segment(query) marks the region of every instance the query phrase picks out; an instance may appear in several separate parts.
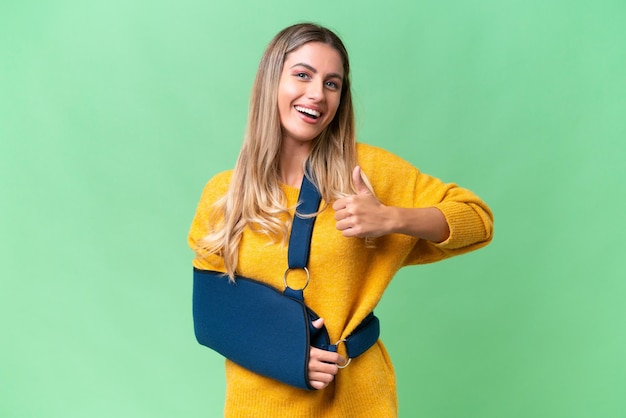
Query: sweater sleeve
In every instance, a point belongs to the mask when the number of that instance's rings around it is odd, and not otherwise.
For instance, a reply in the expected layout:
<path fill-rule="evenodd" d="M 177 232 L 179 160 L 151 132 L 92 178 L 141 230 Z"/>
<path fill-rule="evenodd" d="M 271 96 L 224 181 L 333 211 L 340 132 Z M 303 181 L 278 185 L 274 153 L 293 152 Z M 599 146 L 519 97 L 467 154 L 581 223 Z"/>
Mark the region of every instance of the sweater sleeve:
<path fill-rule="evenodd" d="M 211 209 L 217 200 L 223 196 L 227 191 L 232 173 L 230 170 L 216 175 L 205 185 L 192 222 L 188 236 L 188 243 L 190 247 L 196 255 L 193 261 L 193 266 L 200 269 L 208 270 L 225 271 L 223 260 L 219 255 L 213 254 L 208 254 L 202 250 L 199 244 L 200 240 L 206 236 L 210 229 L 210 219 Z"/>
<path fill-rule="evenodd" d="M 450 234 L 447 240 L 440 243 L 435 243 L 424 240 L 416 240 L 415 246 L 405 261 L 405 264 L 422 264 L 436 261 L 475 250 L 487 245 L 493 238 L 493 214 L 485 202 L 472 192 L 453 183 L 445 183 L 436 178 L 420 172 L 415 168 L 414 207 L 435 207 L 442 212 L 448 223 Z"/>

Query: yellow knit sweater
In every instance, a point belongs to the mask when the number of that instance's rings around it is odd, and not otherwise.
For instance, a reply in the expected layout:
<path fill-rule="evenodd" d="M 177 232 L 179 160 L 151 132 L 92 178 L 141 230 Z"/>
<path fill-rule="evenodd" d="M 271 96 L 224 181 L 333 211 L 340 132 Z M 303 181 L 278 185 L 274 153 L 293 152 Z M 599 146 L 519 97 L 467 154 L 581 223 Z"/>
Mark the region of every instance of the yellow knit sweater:
<path fill-rule="evenodd" d="M 346 337 L 377 304 L 396 271 L 404 265 L 429 263 L 476 249 L 485 245 L 492 239 L 493 217 L 487 205 L 471 192 L 422 173 L 401 158 L 376 147 L 358 144 L 358 161 L 363 171 L 368 177 L 379 200 L 386 205 L 402 207 L 438 207 L 449 222 L 450 236 L 444 243 L 436 244 L 405 235 L 395 234 L 375 239 L 375 248 L 367 248 L 363 239 L 344 237 L 335 227 L 334 212 L 329 205 L 317 218 L 313 233 L 309 263 L 310 283 L 305 292 L 305 302 L 323 319 L 333 342 Z M 226 417 L 378 417 L 397 417 L 397 405 L 394 370 L 381 340 L 339 372 L 332 384 L 320 391 L 307 391 L 295 388 L 256 374 L 226 360 L 227 383 L 225 413 Z M 287 247 L 280 244 L 270 244 L 266 236 L 247 229 L 240 243 L 238 273 L 264 282 L 283 290 L 283 275 L 287 267 Z M 194 250 L 198 240 L 208 232 L 207 218 L 211 205 L 227 191 L 232 172 L 223 172 L 211 179 L 204 189 L 189 235 L 189 244 Z M 215 255 L 204 258 L 196 256 L 192 264 L 199 269 L 225 271 L 221 259 Z M 296 205 L 299 189 L 282 186 L 289 207 Z M 250 350 L 257 349 L 251 340 Z"/>

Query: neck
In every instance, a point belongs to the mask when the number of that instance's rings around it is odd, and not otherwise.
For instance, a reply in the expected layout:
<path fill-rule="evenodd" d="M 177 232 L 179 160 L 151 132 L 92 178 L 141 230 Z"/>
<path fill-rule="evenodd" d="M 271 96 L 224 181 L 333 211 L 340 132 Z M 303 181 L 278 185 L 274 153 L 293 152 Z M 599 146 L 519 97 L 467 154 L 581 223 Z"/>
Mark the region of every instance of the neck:
<path fill-rule="evenodd" d="M 282 182 L 287 185 L 298 188 L 300 187 L 304 175 L 303 168 L 304 162 L 308 156 L 312 145 L 310 142 L 302 142 L 284 141 L 281 147 L 280 160 L 280 177 Z"/>

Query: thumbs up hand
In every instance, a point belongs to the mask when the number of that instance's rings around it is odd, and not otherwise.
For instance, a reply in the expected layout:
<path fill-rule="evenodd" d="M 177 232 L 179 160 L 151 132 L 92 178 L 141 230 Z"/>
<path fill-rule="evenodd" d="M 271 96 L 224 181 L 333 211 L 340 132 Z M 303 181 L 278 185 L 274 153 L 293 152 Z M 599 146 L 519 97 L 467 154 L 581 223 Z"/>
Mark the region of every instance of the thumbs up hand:
<path fill-rule="evenodd" d="M 390 232 L 393 221 L 391 208 L 382 204 L 374 195 L 363 178 L 360 167 L 356 165 L 352 174 L 355 187 L 357 194 L 338 199 L 333 205 L 335 212 L 336 227 L 347 237 L 378 237 L 386 234 Z"/>

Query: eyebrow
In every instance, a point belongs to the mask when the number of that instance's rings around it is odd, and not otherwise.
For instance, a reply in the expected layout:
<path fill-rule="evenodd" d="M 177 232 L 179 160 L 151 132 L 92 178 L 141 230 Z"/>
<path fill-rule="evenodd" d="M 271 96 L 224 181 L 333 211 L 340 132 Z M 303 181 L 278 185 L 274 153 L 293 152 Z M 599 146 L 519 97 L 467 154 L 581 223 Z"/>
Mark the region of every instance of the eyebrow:
<path fill-rule="evenodd" d="M 301 66 L 307 69 L 316 74 L 318 73 L 317 69 L 316 69 L 310 65 L 305 63 L 296 63 L 289 68 L 291 69 L 295 68 L 293 67 Z M 329 77 L 338 78 L 343 81 L 343 77 L 341 74 L 337 73 L 329 73 L 327 76 Z"/>

